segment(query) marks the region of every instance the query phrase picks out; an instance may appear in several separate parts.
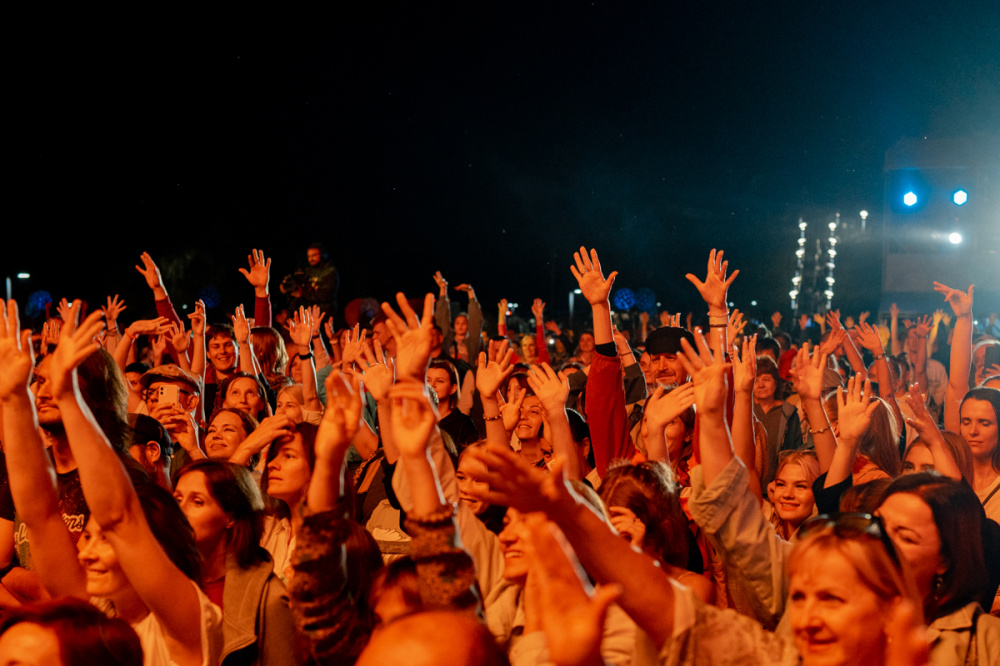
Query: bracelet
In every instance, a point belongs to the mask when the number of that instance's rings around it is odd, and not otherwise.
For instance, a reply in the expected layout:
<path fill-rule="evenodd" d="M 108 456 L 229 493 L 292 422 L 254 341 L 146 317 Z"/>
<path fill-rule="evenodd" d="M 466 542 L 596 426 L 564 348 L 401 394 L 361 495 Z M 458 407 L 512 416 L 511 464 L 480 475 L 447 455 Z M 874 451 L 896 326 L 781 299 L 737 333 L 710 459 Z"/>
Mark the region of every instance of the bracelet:
<path fill-rule="evenodd" d="M 498 415 L 492 417 L 488 417 L 484 415 L 484 421 L 489 422 L 498 420 L 502 418 L 502 414 L 498 414 Z"/>
<path fill-rule="evenodd" d="M 886 354 L 884 352 L 881 354 L 873 356 L 873 361 L 877 361 L 882 359 L 885 358 Z"/>
<path fill-rule="evenodd" d="M 709 317 L 728 317 L 731 312 L 727 309 L 720 313 L 713 313 L 710 309 L 707 313 Z"/>
<path fill-rule="evenodd" d="M 710 323 L 709 327 L 712 328 L 728 328 L 729 324 L 712 324 Z"/>
<path fill-rule="evenodd" d="M 827 431 L 831 429 L 831 426 L 828 422 L 827 426 L 821 429 L 817 430 L 809 429 L 810 434 L 815 435 L 820 434 Z"/>
<path fill-rule="evenodd" d="M 311 351 L 307 354 L 303 354 L 299 353 L 297 357 L 301 360 L 308 360 L 313 357 L 313 353 Z"/>

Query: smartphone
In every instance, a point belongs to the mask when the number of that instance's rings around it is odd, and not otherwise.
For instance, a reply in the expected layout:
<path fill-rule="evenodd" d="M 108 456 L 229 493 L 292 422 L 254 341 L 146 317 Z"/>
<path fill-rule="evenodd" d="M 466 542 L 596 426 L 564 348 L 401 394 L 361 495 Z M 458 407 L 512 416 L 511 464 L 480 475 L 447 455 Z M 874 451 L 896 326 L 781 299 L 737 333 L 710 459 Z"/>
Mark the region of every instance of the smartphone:
<path fill-rule="evenodd" d="M 166 384 L 159 387 L 158 400 L 159 403 L 169 403 L 178 404 L 179 402 L 180 388 L 176 385 Z"/>

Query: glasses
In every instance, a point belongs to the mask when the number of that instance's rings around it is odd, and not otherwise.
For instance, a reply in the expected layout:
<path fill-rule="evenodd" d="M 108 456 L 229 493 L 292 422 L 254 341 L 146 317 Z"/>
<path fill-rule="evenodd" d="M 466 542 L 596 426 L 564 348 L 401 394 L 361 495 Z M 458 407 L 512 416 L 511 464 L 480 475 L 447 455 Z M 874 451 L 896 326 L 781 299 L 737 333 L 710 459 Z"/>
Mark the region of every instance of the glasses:
<path fill-rule="evenodd" d="M 865 513 L 842 513 L 833 515 L 827 514 L 820 515 L 808 519 L 801 524 L 798 531 L 798 539 L 803 540 L 827 530 L 831 529 L 835 536 L 847 539 L 863 535 L 880 540 L 897 568 L 901 568 L 899 557 L 880 517 Z"/>

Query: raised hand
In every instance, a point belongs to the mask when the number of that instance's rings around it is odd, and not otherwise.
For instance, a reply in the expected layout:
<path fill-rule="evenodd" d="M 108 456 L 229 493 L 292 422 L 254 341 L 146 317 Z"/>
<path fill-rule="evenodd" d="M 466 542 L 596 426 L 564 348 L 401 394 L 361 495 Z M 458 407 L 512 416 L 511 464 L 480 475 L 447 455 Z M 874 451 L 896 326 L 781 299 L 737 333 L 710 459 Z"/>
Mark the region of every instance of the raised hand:
<path fill-rule="evenodd" d="M 771 316 L 771 320 L 773 328 L 777 329 L 780 325 L 782 318 L 781 313 L 776 311 Z"/>
<path fill-rule="evenodd" d="M 344 456 L 352 438 L 359 428 L 362 407 L 359 377 L 331 371 L 325 382 L 327 401 L 326 409 L 317 433 L 315 446 L 317 459 L 329 460 Z"/>
<path fill-rule="evenodd" d="M 841 328 L 833 329 L 831 333 L 819 346 L 819 351 L 824 354 L 832 354 L 847 340 L 847 333 L 845 329 Z"/>
<path fill-rule="evenodd" d="M 170 322 L 164 317 L 159 317 L 151 320 L 138 320 L 131 323 L 125 330 L 125 335 L 134 339 L 140 335 L 158 336 L 170 332 Z"/>
<path fill-rule="evenodd" d="M 576 279 L 583 295 L 591 305 L 599 305 L 607 303 L 611 289 L 617 276 L 617 271 L 611 272 L 606 279 L 602 271 L 600 261 L 596 249 L 591 249 L 589 256 L 585 248 L 581 246 L 580 250 L 574 253 L 574 259 L 575 265 L 571 266 L 571 272 Z"/>
<path fill-rule="evenodd" d="M 845 327 L 841 324 L 839 310 L 828 312 L 826 316 L 826 321 L 831 331 L 834 331 Z"/>
<path fill-rule="evenodd" d="M 499 408 L 505 430 L 509 433 L 514 430 L 520 418 L 521 407 L 526 396 L 527 392 L 526 388 L 517 389 L 512 383 L 509 390 L 513 392 L 509 397 L 508 401 L 500 404 Z"/>
<path fill-rule="evenodd" d="M 163 289 L 161 272 L 156 264 L 148 252 L 143 252 L 140 258 L 142 262 L 143 266 L 136 265 L 135 268 L 145 279 L 149 288 L 155 291 L 159 289 Z"/>
<path fill-rule="evenodd" d="M 321 329 L 321 325 L 326 315 L 321 309 L 319 305 L 314 305 L 307 308 L 312 320 L 311 337 L 315 337 Z"/>
<path fill-rule="evenodd" d="M 153 354 L 154 364 L 156 365 L 160 365 L 164 354 L 167 348 L 167 336 L 170 330 L 168 325 L 168 330 L 163 334 L 152 337 L 150 346 Z"/>
<path fill-rule="evenodd" d="M 867 431 L 873 415 L 880 402 L 871 400 L 871 382 L 867 379 L 863 382 L 859 381 L 857 376 L 852 376 L 848 381 L 846 393 L 842 387 L 837 389 L 839 437 L 844 440 L 855 442 L 860 440 Z"/>
<path fill-rule="evenodd" d="M 270 273 L 271 259 L 266 259 L 263 250 L 253 249 L 251 255 L 248 255 L 249 270 L 242 268 L 238 269 L 241 273 L 255 289 L 255 295 L 265 298 L 268 294 L 268 289 Z"/>
<path fill-rule="evenodd" d="M 943 310 L 939 308 L 934 311 L 932 318 L 934 327 L 936 326 L 941 322 L 943 318 L 944 312 Z"/>
<path fill-rule="evenodd" d="M 363 347 L 367 334 L 367 330 L 361 329 L 359 324 L 356 324 L 353 331 L 348 330 L 345 343 L 343 344 L 341 361 L 343 372 L 354 372 L 354 364 L 358 362 L 363 356 Z"/>
<path fill-rule="evenodd" d="M 424 385 L 414 382 L 400 382 L 389 391 L 393 406 L 390 415 L 393 442 L 398 448 L 401 455 L 413 457 L 426 455 L 427 444 L 437 419 L 433 408 L 425 392 Z"/>
<path fill-rule="evenodd" d="M 361 372 L 365 386 L 376 401 L 381 401 L 388 397 L 394 381 L 394 366 L 392 360 L 385 355 L 378 339 L 374 339 L 374 351 L 368 342 L 363 343 L 363 357 L 358 359 L 358 366 Z"/>
<path fill-rule="evenodd" d="M 563 473 L 565 460 L 559 456 L 554 457 L 549 473 L 531 465 L 518 455 L 506 448 L 470 447 L 465 455 L 471 456 L 477 467 L 477 476 L 487 483 L 485 487 L 470 489 L 469 493 L 480 499 L 495 504 L 512 507 L 523 513 L 535 511 L 544 511 L 550 515 L 555 515 L 560 511 L 570 511 L 576 504 L 578 500 L 566 483 Z"/>
<path fill-rule="evenodd" d="M 949 303 L 956 317 L 971 317 L 972 313 L 973 299 L 973 291 L 974 285 L 970 285 L 968 292 L 962 292 L 961 290 L 953 289 L 941 283 L 934 282 L 935 291 L 943 294 L 945 299 Z"/>
<path fill-rule="evenodd" d="M 501 384 L 514 370 L 510 363 L 513 353 L 508 340 L 504 340 L 498 348 L 494 356 L 487 361 L 487 355 L 486 351 L 480 352 L 478 363 L 478 370 L 476 374 L 476 387 L 483 399 L 495 397 Z"/>
<path fill-rule="evenodd" d="M 195 311 L 191 314 L 187 316 L 191 322 L 191 333 L 195 336 L 204 336 L 206 327 L 206 309 L 203 300 L 199 300 L 195 302 Z"/>
<path fill-rule="evenodd" d="M 466 292 L 467 296 L 471 300 L 475 299 L 475 293 L 474 289 L 471 284 L 464 283 L 455 287 L 456 291 L 461 291 Z"/>
<path fill-rule="evenodd" d="M 532 365 L 528 377 L 528 383 L 533 392 L 539 399 L 546 412 L 553 413 L 564 411 L 569 392 L 568 378 L 560 379 L 558 374 L 554 371 L 548 363 Z"/>
<path fill-rule="evenodd" d="M 447 280 L 442 276 L 441 271 L 436 271 L 433 277 L 435 282 L 439 288 L 441 296 L 447 296 L 448 284 Z"/>
<path fill-rule="evenodd" d="M 509 309 L 509 302 L 507 298 L 502 298 L 497 305 L 500 318 L 502 319 L 506 317 Z"/>
<path fill-rule="evenodd" d="M 91 354 L 97 350 L 99 345 L 94 341 L 95 336 L 104 329 L 103 312 L 99 310 L 92 312 L 78 327 L 77 323 L 82 303 L 75 299 L 68 310 L 68 318 L 64 323 L 60 342 L 51 356 L 50 375 L 50 384 L 53 396 L 56 400 L 74 394 L 76 386 L 76 368 Z"/>
<path fill-rule="evenodd" d="M 56 306 L 57 314 L 62 321 L 66 322 L 70 316 L 70 303 L 66 298 L 62 298 Z"/>
<path fill-rule="evenodd" d="M 860 323 L 856 329 L 859 333 L 858 340 L 862 346 L 876 356 L 883 354 L 884 350 L 881 338 L 879 334 L 878 329 L 867 323 Z"/>
<path fill-rule="evenodd" d="M 925 402 L 925 398 L 914 385 L 905 396 L 905 400 L 913 413 L 913 416 L 906 419 L 907 423 L 916 430 L 921 439 L 925 440 L 930 437 L 936 435 L 940 436 L 940 432 L 935 421 L 927 409 Z"/>
<path fill-rule="evenodd" d="M 649 313 L 644 311 L 639 314 L 640 323 L 644 326 L 648 326 L 649 318 Z"/>
<path fill-rule="evenodd" d="M 708 306 L 711 314 L 715 316 L 723 316 L 728 312 L 727 299 L 727 290 L 740 272 L 737 268 L 727 279 L 726 274 L 728 267 L 728 261 L 723 260 L 724 251 L 712 249 L 709 256 L 706 279 L 701 282 L 695 275 L 688 273 L 686 277 L 697 289 Z"/>
<path fill-rule="evenodd" d="M 41 351 L 43 356 L 48 353 L 49 345 L 54 345 L 58 344 L 61 332 L 61 324 L 59 320 L 51 319 L 44 323 L 41 335 Z"/>
<path fill-rule="evenodd" d="M 737 337 L 741 334 L 746 327 L 747 323 L 744 319 L 743 313 L 736 308 L 733 308 L 727 327 L 727 339 L 730 341 L 735 341 Z"/>
<path fill-rule="evenodd" d="M 806 313 L 799 316 L 799 326 L 802 331 L 806 330 L 809 321 L 809 317 Z"/>
<path fill-rule="evenodd" d="M 892 303 L 889 310 L 891 318 L 895 319 L 898 318 L 899 313 L 899 309 L 897 303 Z"/>
<path fill-rule="evenodd" d="M 0 313 L 4 317 L 0 327 L 0 401 L 5 401 L 16 394 L 22 397 L 26 397 L 34 366 L 34 357 L 30 329 L 20 330 L 19 314 L 16 302 L 12 300 L 5 302 L 0 299 Z"/>
<path fill-rule="evenodd" d="M 924 315 L 918 318 L 916 322 L 917 335 L 922 338 L 926 338 L 929 334 L 933 326 L 933 323 L 931 317 Z"/>
<path fill-rule="evenodd" d="M 658 431 L 663 429 L 671 422 L 680 416 L 695 403 L 695 391 L 693 383 L 689 382 L 679 386 L 668 392 L 661 386 L 657 386 L 647 403 L 644 413 L 644 418 L 650 430 Z"/>
<path fill-rule="evenodd" d="M 869 311 L 865 311 L 861 313 L 860 314 L 858 320 L 858 325 L 865 323 L 870 316 L 870 312 Z"/>
<path fill-rule="evenodd" d="M 797 354 L 792 373 L 794 387 L 803 400 L 820 400 L 822 396 L 823 376 L 826 366 L 828 355 L 817 348 L 810 355 L 808 343 L 803 343 Z"/>
<path fill-rule="evenodd" d="M 402 292 L 398 292 L 396 298 L 398 306 L 403 316 L 396 313 L 388 303 L 382 303 L 383 312 L 387 315 L 386 325 L 396 342 L 396 353 L 395 364 L 397 375 L 401 378 L 410 378 L 420 382 L 425 380 L 427 366 L 430 358 L 433 335 L 434 296 L 430 293 L 426 294 L 422 316 L 419 320 Z"/>
<path fill-rule="evenodd" d="M 544 323 L 544 314 L 545 302 L 538 298 L 535 298 L 531 307 L 532 312 L 536 322 L 536 326 Z"/>
<path fill-rule="evenodd" d="M 242 345 L 248 342 L 250 335 L 250 324 L 245 315 L 244 305 L 240 304 L 235 310 L 232 318 L 234 334 L 237 343 Z"/>
<path fill-rule="evenodd" d="M 116 294 L 112 299 L 111 295 L 107 297 L 107 305 L 102 308 L 104 313 L 107 327 L 110 330 L 117 330 L 117 321 L 119 314 L 127 308 L 124 301 Z"/>
<path fill-rule="evenodd" d="M 681 343 L 683 354 L 678 356 L 694 384 L 695 402 L 700 413 L 710 414 L 717 416 L 724 415 L 726 400 L 726 374 L 732 365 L 724 361 L 723 354 L 719 354 L 719 358 L 714 358 L 700 329 L 696 329 L 695 338 L 698 350 L 694 349 L 687 340 L 682 338 Z"/>
<path fill-rule="evenodd" d="M 313 328 L 313 323 L 312 314 L 309 309 L 304 306 L 300 306 L 299 310 L 294 313 L 294 317 L 288 321 L 288 328 L 290 337 L 292 342 L 308 352 L 310 347 Z"/>
<path fill-rule="evenodd" d="M 742 353 L 738 353 L 735 344 L 730 355 L 733 368 L 734 382 L 734 390 L 748 393 L 752 392 L 756 376 L 756 352 L 755 354 L 757 335 L 744 337 L 742 348 Z"/>
<path fill-rule="evenodd" d="M 191 341 L 191 337 L 185 330 L 183 322 L 170 322 L 168 334 L 170 343 L 178 353 L 182 353 L 186 351 Z"/>

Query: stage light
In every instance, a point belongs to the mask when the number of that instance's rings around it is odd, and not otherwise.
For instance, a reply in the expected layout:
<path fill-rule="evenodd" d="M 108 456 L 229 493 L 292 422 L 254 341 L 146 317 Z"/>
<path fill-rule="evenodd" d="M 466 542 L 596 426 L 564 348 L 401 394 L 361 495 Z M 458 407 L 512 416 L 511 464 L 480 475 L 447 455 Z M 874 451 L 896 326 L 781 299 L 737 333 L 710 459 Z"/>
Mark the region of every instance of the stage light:
<path fill-rule="evenodd" d="M 804 231 L 806 229 L 807 225 L 808 224 L 804 221 L 800 221 L 798 227 L 799 225 L 800 230 Z"/>
<path fill-rule="evenodd" d="M 961 233 L 954 232 L 949 235 L 949 241 L 953 244 L 957 244 L 961 243 L 962 239 Z"/>
<path fill-rule="evenodd" d="M 797 257 L 802 258 L 804 255 L 804 249 L 800 247 L 800 248 L 796 250 L 796 253 L 795 253 Z"/>
<path fill-rule="evenodd" d="M 828 228 L 832 231 L 836 229 L 837 223 L 835 222 L 831 222 L 828 224 Z"/>
<path fill-rule="evenodd" d="M 953 194 L 953 201 L 955 204 L 960 206 L 965 204 L 968 200 L 968 195 L 965 191 L 960 189 Z"/>
<path fill-rule="evenodd" d="M 793 299 L 797 298 L 798 294 L 799 294 L 798 290 L 793 290 L 789 292 L 789 296 Z"/>
<path fill-rule="evenodd" d="M 798 243 L 800 246 L 804 246 L 806 242 L 806 240 L 803 236 L 798 239 Z"/>
<path fill-rule="evenodd" d="M 916 194 L 911 191 L 905 194 L 903 198 L 904 204 L 911 207 L 917 203 L 917 198 Z"/>
<path fill-rule="evenodd" d="M 863 221 L 865 221 L 868 215 L 868 211 L 867 210 L 864 210 L 860 211 L 860 216 Z"/>

